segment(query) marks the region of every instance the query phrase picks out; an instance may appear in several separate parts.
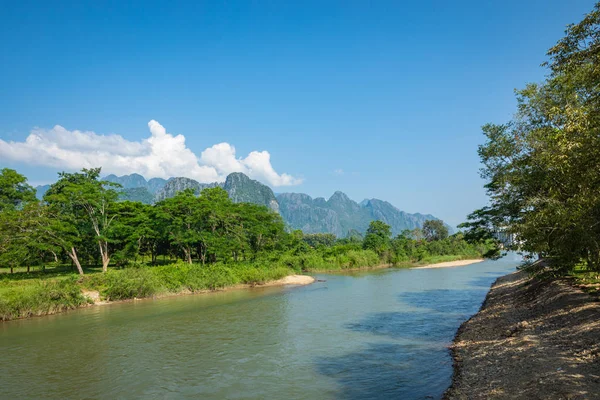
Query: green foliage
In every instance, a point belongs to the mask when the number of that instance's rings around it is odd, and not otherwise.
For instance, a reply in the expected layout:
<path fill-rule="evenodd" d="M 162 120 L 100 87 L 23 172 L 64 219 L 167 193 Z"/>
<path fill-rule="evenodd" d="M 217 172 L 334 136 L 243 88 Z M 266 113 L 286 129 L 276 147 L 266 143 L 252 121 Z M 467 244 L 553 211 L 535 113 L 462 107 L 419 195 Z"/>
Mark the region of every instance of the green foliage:
<path fill-rule="evenodd" d="M 302 239 L 311 247 L 315 248 L 322 247 L 328 247 L 333 245 L 336 241 L 336 235 L 329 233 L 317 233 L 313 234 L 305 234 Z"/>
<path fill-rule="evenodd" d="M 365 249 L 373 251 L 380 255 L 382 255 L 389 250 L 390 246 L 391 227 L 383 222 L 381 221 L 372 221 L 368 228 L 364 239 L 363 246 Z"/>
<path fill-rule="evenodd" d="M 60 173 L 60 179 L 45 193 L 43 201 L 26 201 L 27 196 L 22 196 L 0 210 L 0 267 L 10 267 L 10 271 L 27 265 L 27 273 L 7 274 L 0 280 L 0 318 L 7 319 L 46 314 L 77 307 L 87 303 L 81 289 L 97 290 L 104 299 L 117 300 L 157 296 L 162 294 L 221 289 L 239 284 L 255 285 L 281 278 L 291 273 L 344 270 L 373 267 L 381 264 L 422 262 L 435 257 L 476 257 L 484 251 L 480 244 L 468 244 L 459 234 L 439 240 L 440 235 L 432 234 L 429 241 L 424 240 L 420 230 L 408 231 L 391 240 L 391 227 L 381 221 L 372 221 L 364 239 L 354 233 L 339 241 L 333 234 L 304 234 L 300 231 L 286 232 L 281 216 L 265 206 L 246 203 L 234 203 L 224 189 L 217 187 L 204 189 L 199 196 L 190 188 L 154 205 L 128 201 L 117 201 L 118 193 L 111 188 L 115 184 L 99 181 L 100 168 L 74 173 Z M 55 266 L 30 273 L 30 266 Z M 338 202 L 343 203 L 348 199 L 338 193 Z M 75 267 L 81 276 L 77 278 L 73 273 Z"/>
<path fill-rule="evenodd" d="M 154 201 L 154 195 L 147 188 L 143 187 L 137 187 L 133 188 L 125 188 L 118 191 L 119 197 L 117 198 L 121 201 L 126 201 L 139 202 L 145 204 L 152 204 Z"/>
<path fill-rule="evenodd" d="M 137 298 L 150 297 L 160 292 L 161 284 L 154 273 L 150 269 L 144 268 L 127 268 L 122 270 L 112 270 L 105 274 L 96 274 L 91 276 L 88 285 L 93 288 L 97 289 L 108 300 L 119 300 Z"/>
<path fill-rule="evenodd" d="M 35 192 L 34 188 L 27 184 L 27 178 L 11 169 L 5 168 L 0 171 L 0 212 L 9 208 L 17 208 L 23 204 L 28 202 L 32 202 L 36 201 Z"/>
<path fill-rule="evenodd" d="M 565 37 L 549 50 L 549 77 L 541 84 L 530 84 L 517 93 L 518 107 L 516 117 L 508 123 L 500 125 L 488 124 L 482 128 L 487 141 L 478 150 L 483 165 L 482 176 L 487 182 L 485 186 L 490 200 L 490 206 L 474 212 L 462 227 L 468 229 L 466 235 L 469 240 L 491 239 L 497 231 L 515 236 L 516 241 L 506 247 L 535 254 L 547 259 L 549 267 L 565 273 L 574 268 L 581 262 L 585 262 L 590 270 L 600 271 L 600 163 L 600 63 L 600 2 L 580 23 L 568 27 Z"/>
<path fill-rule="evenodd" d="M 241 263 L 230 265 L 219 263 L 203 266 L 199 264 L 189 264 L 180 261 L 174 264 L 152 267 L 130 267 L 119 270 L 112 270 L 105 274 L 90 275 L 84 283 L 86 287 L 99 291 L 104 298 L 110 300 L 119 300 L 135 298 L 151 297 L 156 295 L 186 291 L 194 292 L 199 291 L 220 289 L 238 284 L 260 284 L 283 277 L 290 274 L 290 269 L 285 267 L 267 265 L 259 263 Z"/>
<path fill-rule="evenodd" d="M 110 261 L 109 243 L 111 239 L 108 235 L 112 223 L 116 215 L 111 215 L 111 207 L 118 197 L 118 193 L 110 187 L 118 187 L 118 184 L 99 180 L 101 168 L 83 169 L 81 173 L 59 173 L 59 180 L 44 194 L 44 201 L 48 204 L 48 208 L 52 210 L 55 221 L 61 223 L 57 225 L 50 225 L 47 234 L 56 236 L 57 232 L 52 232 L 52 227 L 63 229 L 65 225 L 77 229 L 77 237 L 89 236 L 97 245 L 105 273 Z M 70 256 L 78 266 L 79 272 L 83 274 L 75 246 L 71 243 L 71 250 L 66 246 L 65 251 L 70 252 Z"/>
<path fill-rule="evenodd" d="M 15 285 L 3 286 L 0 290 L 0 320 L 8 320 L 33 316 L 50 314 L 80 307 L 88 303 L 88 300 L 83 296 L 74 276 L 68 278 L 57 280 L 36 280 L 24 285 Z"/>
<path fill-rule="evenodd" d="M 436 241 L 443 240 L 448 237 L 448 228 L 445 226 L 443 221 L 439 220 L 428 220 L 424 222 L 422 229 L 424 237 L 428 241 Z"/>

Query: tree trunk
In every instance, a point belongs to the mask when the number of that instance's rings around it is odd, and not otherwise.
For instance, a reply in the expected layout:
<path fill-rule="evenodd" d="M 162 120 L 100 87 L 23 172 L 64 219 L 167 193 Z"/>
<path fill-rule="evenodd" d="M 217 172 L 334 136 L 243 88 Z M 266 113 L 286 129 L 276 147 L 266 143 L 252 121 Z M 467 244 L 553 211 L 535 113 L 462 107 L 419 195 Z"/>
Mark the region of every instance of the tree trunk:
<path fill-rule="evenodd" d="M 110 261 L 110 258 L 108 252 L 108 243 L 105 241 L 98 241 L 100 252 L 102 263 L 102 268 L 104 273 L 107 272 L 108 265 Z"/>
<path fill-rule="evenodd" d="M 12 266 L 10 268 L 10 273 L 13 274 L 14 272 L 14 270 Z"/>
<path fill-rule="evenodd" d="M 73 246 L 70 251 L 67 252 L 73 263 L 75 264 L 80 275 L 83 276 L 84 274 L 83 270 L 77 256 L 76 250 Z"/>
<path fill-rule="evenodd" d="M 106 255 L 104 255 L 103 258 L 102 262 L 103 270 L 104 273 L 107 272 L 108 264 L 109 266 L 110 258 Z"/>
<path fill-rule="evenodd" d="M 188 248 L 184 248 L 184 252 L 186 257 L 187 262 L 190 264 L 192 264 L 191 250 L 188 246 Z"/>
<path fill-rule="evenodd" d="M 31 272 L 30 271 L 30 265 L 27 265 L 27 273 Z"/>

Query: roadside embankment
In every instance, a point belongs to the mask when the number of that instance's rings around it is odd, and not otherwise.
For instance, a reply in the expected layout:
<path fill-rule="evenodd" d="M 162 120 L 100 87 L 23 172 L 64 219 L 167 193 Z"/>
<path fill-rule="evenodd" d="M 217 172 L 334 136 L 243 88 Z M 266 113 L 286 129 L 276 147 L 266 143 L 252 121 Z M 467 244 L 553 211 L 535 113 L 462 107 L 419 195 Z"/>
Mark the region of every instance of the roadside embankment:
<path fill-rule="evenodd" d="M 445 394 L 445 399 L 583 399 L 600 398 L 600 304 L 587 294 L 563 281 L 544 281 L 530 278 L 525 272 L 518 272 L 499 278 L 493 285 L 480 311 L 460 327 L 451 348 L 454 359 L 455 372 L 452 385 Z"/>

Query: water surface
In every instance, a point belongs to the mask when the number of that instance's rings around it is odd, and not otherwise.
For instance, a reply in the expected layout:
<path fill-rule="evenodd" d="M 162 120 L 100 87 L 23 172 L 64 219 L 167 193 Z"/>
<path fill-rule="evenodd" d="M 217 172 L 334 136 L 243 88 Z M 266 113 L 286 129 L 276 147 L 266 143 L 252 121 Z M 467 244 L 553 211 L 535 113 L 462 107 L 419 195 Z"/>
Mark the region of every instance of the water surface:
<path fill-rule="evenodd" d="M 304 287 L 268 288 L 138 301 L 82 309 L 58 315 L 0 323 L 0 366 L 1 398 L 168 399 L 340 399 L 439 398 L 451 382 L 452 362 L 447 348 L 460 324 L 478 310 L 490 285 L 497 277 L 512 271 L 518 262 L 515 256 L 496 261 L 488 261 L 463 267 L 413 270 L 385 270 L 347 275 L 319 275 L 320 282 Z"/>

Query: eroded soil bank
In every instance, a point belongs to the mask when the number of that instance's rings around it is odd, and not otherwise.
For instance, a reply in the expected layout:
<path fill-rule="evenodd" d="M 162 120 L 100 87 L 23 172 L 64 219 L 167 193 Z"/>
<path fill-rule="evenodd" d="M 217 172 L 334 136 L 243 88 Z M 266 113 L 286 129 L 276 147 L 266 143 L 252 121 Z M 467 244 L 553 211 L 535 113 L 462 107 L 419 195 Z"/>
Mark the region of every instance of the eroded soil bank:
<path fill-rule="evenodd" d="M 522 271 L 499 278 L 493 285 L 480 311 L 460 327 L 451 349 L 454 358 L 455 372 L 452 385 L 444 395 L 448 399 L 600 399 L 600 303 L 586 293 L 562 281 L 546 281 L 532 280 Z"/>

